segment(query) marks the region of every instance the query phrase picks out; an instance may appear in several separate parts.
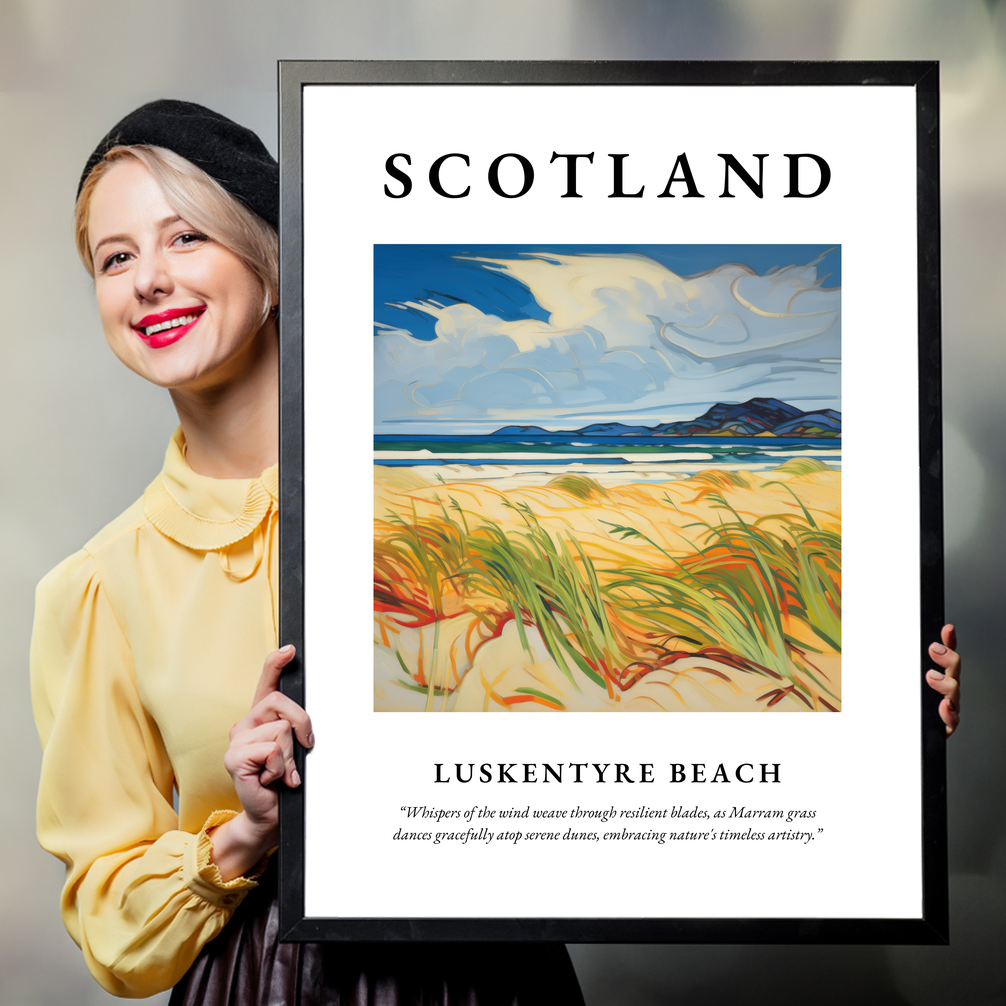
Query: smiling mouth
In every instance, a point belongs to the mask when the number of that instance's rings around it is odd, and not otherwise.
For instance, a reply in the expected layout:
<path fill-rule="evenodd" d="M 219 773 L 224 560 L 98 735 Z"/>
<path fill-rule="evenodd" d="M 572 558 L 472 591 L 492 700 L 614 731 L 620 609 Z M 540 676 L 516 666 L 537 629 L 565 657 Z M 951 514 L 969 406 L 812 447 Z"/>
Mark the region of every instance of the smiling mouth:
<path fill-rule="evenodd" d="M 141 323 L 133 326 L 135 331 L 142 337 L 148 339 L 155 335 L 192 324 L 201 316 L 205 308 L 192 309 L 166 312 L 159 316 L 149 316 L 141 320 Z M 145 326 L 143 322 L 150 322 Z"/>
<path fill-rule="evenodd" d="M 174 344 L 186 336 L 200 319 L 206 310 L 206 306 L 193 306 L 195 307 L 170 309 L 156 314 L 148 315 L 140 319 L 138 323 L 132 326 L 135 333 L 143 340 L 143 344 L 151 350 L 158 350 Z"/>
<path fill-rule="evenodd" d="M 186 315 L 141 329 L 142 334 L 147 338 L 160 332 L 192 323 L 199 315 L 196 313 Z"/>

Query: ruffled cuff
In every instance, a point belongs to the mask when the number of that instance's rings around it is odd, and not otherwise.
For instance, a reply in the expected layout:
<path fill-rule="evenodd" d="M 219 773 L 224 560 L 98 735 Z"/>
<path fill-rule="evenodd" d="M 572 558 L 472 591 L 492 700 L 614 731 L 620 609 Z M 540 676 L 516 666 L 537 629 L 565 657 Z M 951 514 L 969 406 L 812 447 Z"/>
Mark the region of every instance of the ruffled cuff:
<path fill-rule="evenodd" d="M 212 842 L 208 834 L 210 830 L 236 817 L 239 812 L 232 810 L 213 811 L 206 821 L 202 829 L 192 842 L 187 843 L 183 857 L 183 878 L 187 887 L 197 895 L 217 907 L 232 910 L 238 906 L 249 891 L 257 886 L 256 878 L 262 874 L 268 865 L 267 855 L 247 875 L 224 881 L 216 864 L 211 862 Z"/>

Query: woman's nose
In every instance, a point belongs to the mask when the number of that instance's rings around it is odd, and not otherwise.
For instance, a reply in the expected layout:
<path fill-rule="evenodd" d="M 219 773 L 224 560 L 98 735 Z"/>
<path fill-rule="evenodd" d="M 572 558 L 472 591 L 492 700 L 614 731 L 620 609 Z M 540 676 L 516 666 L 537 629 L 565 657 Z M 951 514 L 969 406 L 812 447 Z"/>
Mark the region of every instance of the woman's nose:
<path fill-rule="evenodd" d="M 137 262 L 134 272 L 134 287 L 137 299 L 141 301 L 155 301 L 160 298 L 169 295 L 173 290 L 173 283 L 166 258 L 159 250 L 149 252 L 145 255 L 141 254 Z"/>

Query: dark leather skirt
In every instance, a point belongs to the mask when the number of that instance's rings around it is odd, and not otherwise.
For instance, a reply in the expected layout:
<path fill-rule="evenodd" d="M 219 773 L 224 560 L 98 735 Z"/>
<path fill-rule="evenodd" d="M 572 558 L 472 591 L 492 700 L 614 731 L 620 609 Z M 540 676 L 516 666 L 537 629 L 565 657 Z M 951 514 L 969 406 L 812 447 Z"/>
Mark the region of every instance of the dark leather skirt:
<path fill-rule="evenodd" d="M 220 936 L 205 946 L 184 979 L 173 990 L 169 1006 L 584 1006 L 580 987 L 564 944 L 478 943 L 344 943 L 310 944 L 279 943 L 274 870 L 269 871 L 258 888 L 249 894 Z"/>

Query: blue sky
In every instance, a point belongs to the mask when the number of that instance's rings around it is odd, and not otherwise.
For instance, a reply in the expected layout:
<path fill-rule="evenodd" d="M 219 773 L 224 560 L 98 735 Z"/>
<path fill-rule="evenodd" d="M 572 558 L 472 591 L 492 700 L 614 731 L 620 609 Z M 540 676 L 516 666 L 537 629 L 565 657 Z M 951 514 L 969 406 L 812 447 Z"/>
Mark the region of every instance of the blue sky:
<path fill-rule="evenodd" d="M 377 245 L 374 252 L 375 432 L 484 432 L 515 422 L 567 429 L 598 421 L 654 422 L 692 418 L 716 402 L 775 396 L 804 409 L 840 408 L 841 249 L 827 245 L 460 246 L 456 245 Z"/>

